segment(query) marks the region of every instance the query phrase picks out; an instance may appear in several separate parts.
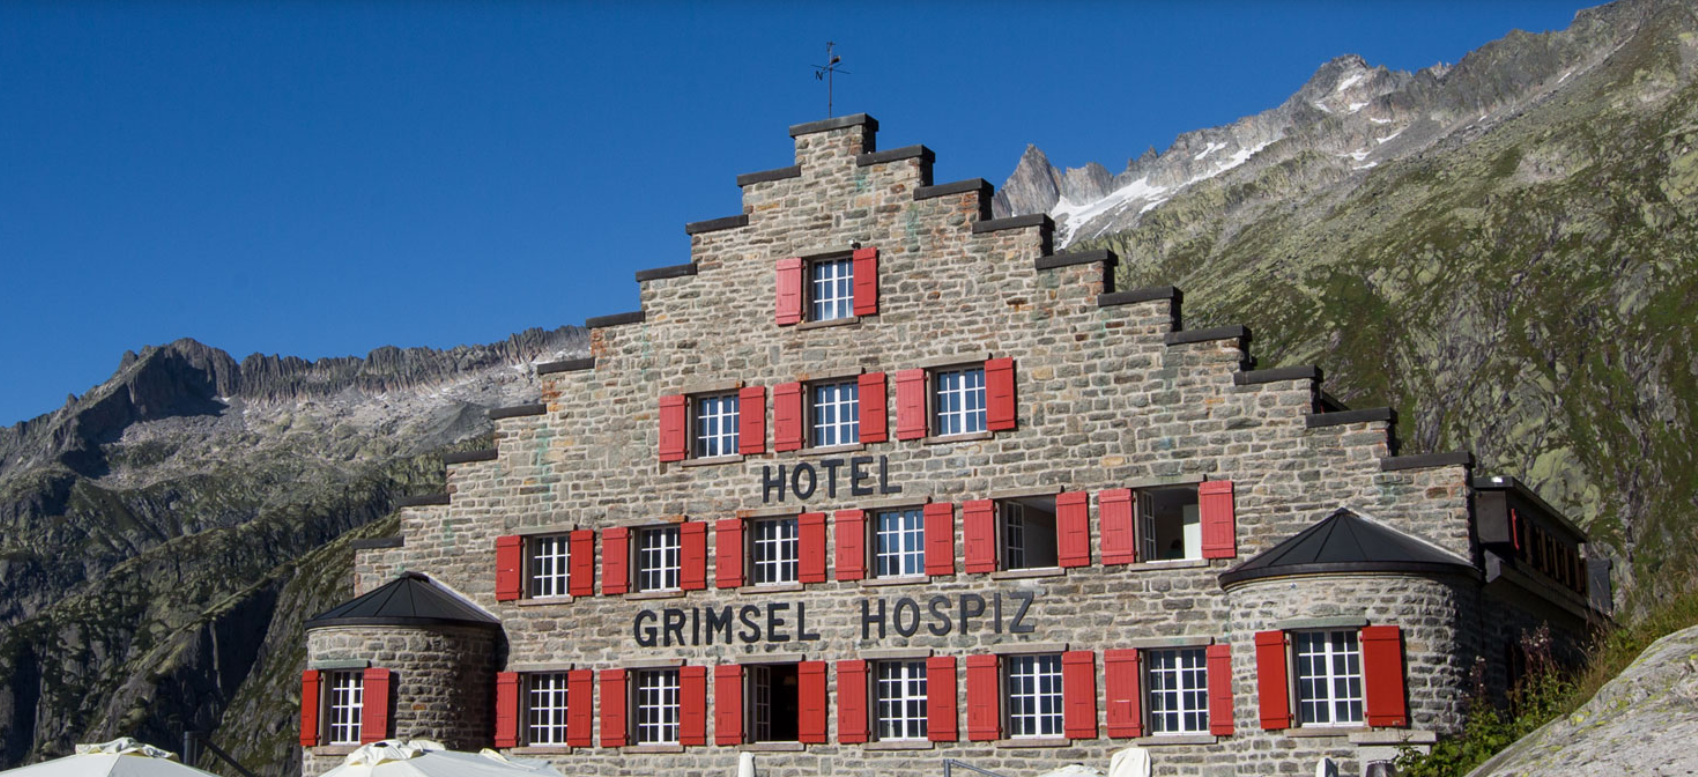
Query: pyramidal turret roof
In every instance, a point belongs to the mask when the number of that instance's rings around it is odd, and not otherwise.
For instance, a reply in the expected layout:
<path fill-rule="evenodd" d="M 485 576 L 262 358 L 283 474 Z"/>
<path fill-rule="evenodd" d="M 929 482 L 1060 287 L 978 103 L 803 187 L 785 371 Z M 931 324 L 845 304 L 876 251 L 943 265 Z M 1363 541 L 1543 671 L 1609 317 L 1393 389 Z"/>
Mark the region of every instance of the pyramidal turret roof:
<path fill-rule="evenodd" d="M 305 625 L 307 630 L 336 626 L 369 625 L 423 626 L 477 626 L 495 628 L 500 627 L 497 619 L 421 574 L 406 571 L 392 581 L 363 595 L 343 603 L 308 620 Z"/>
<path fill-rule="evenodd" d="M 1296 575 L 1377 572 L 1400 572 L 1434 574 L 1477 574 L 1477 570 L 1465 560 L 1430 543 L 1341 507 L 1323 520 L 1220 575 L 1222 587 L 1255 579 Z"/>

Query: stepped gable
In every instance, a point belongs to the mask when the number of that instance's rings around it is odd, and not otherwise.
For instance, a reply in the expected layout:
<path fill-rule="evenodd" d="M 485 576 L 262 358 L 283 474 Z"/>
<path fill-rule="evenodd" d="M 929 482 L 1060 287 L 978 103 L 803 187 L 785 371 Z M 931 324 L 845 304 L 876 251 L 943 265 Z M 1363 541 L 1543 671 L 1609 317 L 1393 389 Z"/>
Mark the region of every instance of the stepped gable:
<path fill-rule="evenodd" d="M 1414 573 L 1475 575 L 1477 571 L 1467 560 L 1440 549 L 1435 545 L 1359 515 L 1347 509 L 1339 509 L 1321 521 L 1219 576 L 1223 588 L 1245 580 L 1295 575 L 1401 572 Z"/>

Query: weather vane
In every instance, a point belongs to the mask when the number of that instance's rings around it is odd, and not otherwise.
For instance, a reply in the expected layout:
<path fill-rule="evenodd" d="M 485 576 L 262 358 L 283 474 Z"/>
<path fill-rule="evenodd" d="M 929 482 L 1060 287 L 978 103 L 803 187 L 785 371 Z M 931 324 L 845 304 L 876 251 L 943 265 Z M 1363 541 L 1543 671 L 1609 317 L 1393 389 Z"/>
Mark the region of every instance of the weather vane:
<path fill-rule="evenodd" d="M 823 80 L 827 82 L 828 88 L 828 118 L 832 118 L 834 114 L 833 95 L 833 76 L 838 73 L 852 74 L 848 71 L 840 69 L 841 58 L 833 53 L 835 43 L 828 41 L 827 48 L 827 64 L 814 66 L 816 80 Z"/>

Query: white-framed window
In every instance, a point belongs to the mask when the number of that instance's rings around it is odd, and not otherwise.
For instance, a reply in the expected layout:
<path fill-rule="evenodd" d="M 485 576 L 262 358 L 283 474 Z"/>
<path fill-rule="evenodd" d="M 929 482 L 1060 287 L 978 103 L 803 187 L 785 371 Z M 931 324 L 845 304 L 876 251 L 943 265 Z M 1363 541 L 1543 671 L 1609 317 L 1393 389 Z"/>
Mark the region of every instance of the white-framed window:
<path fill-rule="evenodd" d="M 750 523 L 751 535 L 750 554 L 753 584 L 758 585 L 771 585 L 793 583 L 798 581 L 798 518 L 788 517 L 755 520 Z"/>
<path fill-rule="evenodd" d="M 1055 497 L 1033 497 L 997 501 L 999 532 L 999 564 L 1001 569 L 1012 570 L 1050 568 L 1059 566 Z"/>
<path fill-rule="evenodd" d="M 748 738 L 752 742 L 798 742 L 799 696 L 799 667 L 795 664 L 751 665 L 745 668 L 745 697 L 748 701 L 745 710 Z"/>
<path fill-rule="evenodd" d="M 1062 663 L 1060 654 L 1009 655 L 1003 658 L 1008 731 L 1010 737 L 1060 737 L 1063 733 Z"/>
<path fill-rule="evenodd" d="M 874 663 L 874 729 L 879 740 L 925 740 L 928 734 L 927 681 L 927 667 L 925 659 L 880 661 Z"/>
<path fill-rule="evenodd" d="M 812 444 L 819 447 L 854 444 L 859 441 L 858 383 L 853 381 L 811 386 L 811 420 L 810 427 Z"/>
<path fill-rule="evenodd" d="M 677 526 L 665 526 L 637 529 L 636 570 L 637 591 L 676 590 L 680 585 L 681 559 L 680 531 Z"/>
<path fill-rule="evenodd" d="M 694 418 L 693 453 L 696 458 L 707 458 L 736 455 L 739 448 L 739 397 L 735 393 L 722 395 L 697 397 L 693 400 Z"/>
<path fill-rule="evenodd" d="M 680 699 L 679 671 L 673 668 L 637 671 L 634 694 L 635 740 L 637 744 L 679 744 Z"/>
<path fill-rule="evenodd" d="M 1167 488 L 1145 489 L 1136 492 L 1137 528 L 1140 561 L 1162 561 L 1201 559 L 1201 529 L 1197 486 L 1178 486 Z"/>
<path fill-rule="evenodd" d="M 1206 650 L 1201 648 L 1145 650 L 1150 730 L 1154 735 L 1207 733 L 1209 729 Z"/>
<path fill-rule="evenodd" d="M 527 539 L 527 570 L 529 597 L 538 599 L 568 597 L 570 549 L 569 535 L 561 534 L 531 537 Z"/>
<path fill-rule="evenodd" d="M 363 703 L 363 672 L 355 671 L 329 671 L 327 705 L 328 716 L 327 745 L 359 745 L 360 739 Z"/>
<path fill-rule="evenodd" d="M 885 578 L 918 576 L 924 574 L 924 536 L 922 510 L 909 509 L 876 512 L 874 531 L 874 577 Z"/>
<path fill-rule="evenodd" d="M 525 674 L 525 741 L 532 745 L 566 745 L 568 702 L 567 674 L 563 672 Z"/>
<path fill-rule="evenodd" d="M 940 436 L 980 432 L 986 430 L 986 396 L 984 371 L 982 367 L 938 371 L 932 374 L 934 389 L 934 415 L 936 434 Z"/>
<path fill-rule="evenodd" d="M 1300 725 L 1321 726 L 1362 725 L 1364 710 L 1363 675 L 1358 632 L 1354 630 L 1292 631 L 1295 683 Z"/>
<path fill-rule="evenodd" d="M 812 260 L 808 265 L 809 281 L 809 320 L 820 321 L 847 318 L 853 316 L 853 257 L 835 257 Z"/>

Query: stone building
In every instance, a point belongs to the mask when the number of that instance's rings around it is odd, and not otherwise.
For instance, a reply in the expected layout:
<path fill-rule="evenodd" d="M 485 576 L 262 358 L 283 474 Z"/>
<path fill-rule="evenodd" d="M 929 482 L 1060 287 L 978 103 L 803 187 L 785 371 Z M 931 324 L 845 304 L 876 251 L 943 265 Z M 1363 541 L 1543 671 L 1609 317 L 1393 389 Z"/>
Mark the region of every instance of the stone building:
<path fill-rule="evenodd" d="M 875 149 L 876 120 L 862 114 L 792 127 L 795 165 L 741 176 L 742 214 L 689 225 L 691 262 L 638 272 L 642 310 L 592 319 L 592 357 L 540 366 L 540 403 L 494 411 L 496 449 L 447 457 L 448 494 L 412 500 L 401 512 L 402 537 L 362 543 L 354 600 L 309 622 L 301 737 L 306 775 L 322 773 L 359 741 L 414 736 L 549 758 L 572 775 L 733 774 L 741 751 L 754 751 L 762 775 L 940 774 L 944 758 L 1015 776 L 1075 761 L 1104 767 L 1118 748 L 1147 746 L 1157 775 L 1222 775 L 1306 771 L 1326 755 L 1350 773 L 1459 728 L 1465 699 L 1479 682 L 1500 693 L 1520 670 L 1522 637 L 1547 624 L 1563 646 L 1608 617 L 1608 568 L 1589 568 L 1583 534 L 1513 478 L 1475 478 L 1468 453 L 1397 456 L 1391 410 L 1343 408 L 1321 391 L 1318 368 L 1253 369 L 1244 327 L 1184 329 L 1176 288 L 1115 289 L 1112 252 L 1054 253 L 1047 216 L 990 219 L 990 185 L 980 179 L 934 185 L 929 148 Z"/>

